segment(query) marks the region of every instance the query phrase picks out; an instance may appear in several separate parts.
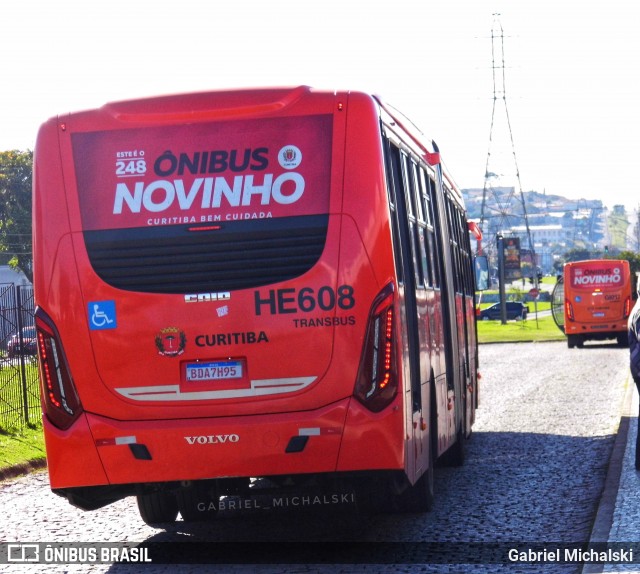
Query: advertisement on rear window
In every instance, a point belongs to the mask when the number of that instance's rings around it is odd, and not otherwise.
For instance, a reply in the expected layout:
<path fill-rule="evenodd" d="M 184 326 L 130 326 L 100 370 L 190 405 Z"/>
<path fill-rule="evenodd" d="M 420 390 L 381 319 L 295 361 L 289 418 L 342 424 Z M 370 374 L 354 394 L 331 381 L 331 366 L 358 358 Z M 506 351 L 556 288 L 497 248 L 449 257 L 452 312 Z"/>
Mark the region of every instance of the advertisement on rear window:
<path fill-rule="evenodd" d="M 581 288 L 591 290 L 595 288 L 619 288 L 623 286 L 624 279 L 623 274 L 623 268 L 615 264 L 609 265 L 600 262 L 591 264 L 584 264 L 579 267 L 575 266 L 571 267 L 570 278 L 571 286 L 579 289 Z"/>
<path fill-rule="evenodd" d="M 233 221 L 328 213 L 332 119 L 329 115 L 284 118 L 232 121 L 72 134 L 72 142 L 83 228 L 90 230 L 189 224 L 221 223 Z"/>

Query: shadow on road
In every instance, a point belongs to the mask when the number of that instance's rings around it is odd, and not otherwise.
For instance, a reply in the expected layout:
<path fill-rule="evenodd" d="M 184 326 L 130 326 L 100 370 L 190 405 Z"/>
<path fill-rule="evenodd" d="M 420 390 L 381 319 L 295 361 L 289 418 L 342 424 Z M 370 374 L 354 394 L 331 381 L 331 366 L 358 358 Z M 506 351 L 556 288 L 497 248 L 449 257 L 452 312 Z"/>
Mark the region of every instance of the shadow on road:
<path fill-rule="evenodd" d="M 601 495 L 615 436 L 578 437 L 531 433 L 479 432 L 469 441 L 465 466 L 458 468 L 437 468 L 436 473 L 436 507 L 429 514 L 365 514 L 350 506 L 340 509 L 320 507 L 239 510 L 222 513 L 210 522 L 168 524 L 141 544 L 148 547 L 155 562 L 166 564 L 184 563 L 269 564 L 345 564 L 506 563 L 508 549 L 576 545 L 581 546 L 588 542 Z"/>

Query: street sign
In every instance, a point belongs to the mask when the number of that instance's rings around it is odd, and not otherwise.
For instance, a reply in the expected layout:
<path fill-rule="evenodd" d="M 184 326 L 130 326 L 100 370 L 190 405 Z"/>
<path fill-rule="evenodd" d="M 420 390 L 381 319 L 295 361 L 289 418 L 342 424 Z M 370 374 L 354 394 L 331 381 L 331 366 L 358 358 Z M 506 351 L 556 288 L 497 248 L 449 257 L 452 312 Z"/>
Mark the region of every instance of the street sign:
<path fill-rule="evenodd" d="M 539 295 L 539 290 L 535 288 L 531 288 L 533 289 L 530 289 L 528 293 L 529 293 L 530 297 L 533 299 L 537 298 Z"/>

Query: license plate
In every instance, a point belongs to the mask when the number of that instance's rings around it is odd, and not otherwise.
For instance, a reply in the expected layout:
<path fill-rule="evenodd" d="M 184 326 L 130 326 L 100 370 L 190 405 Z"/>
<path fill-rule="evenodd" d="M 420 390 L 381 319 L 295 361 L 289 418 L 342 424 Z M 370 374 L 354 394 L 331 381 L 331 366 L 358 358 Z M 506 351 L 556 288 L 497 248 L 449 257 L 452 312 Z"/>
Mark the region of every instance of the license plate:
<path fill-rule="evenodd" d="M 241 361 L 216 361 L 218 362 L 198 363 L 188 363 L 186 366 L 186 381 L 190 382 L 199 381 L 213 381 L 220 380 L 239 379 L 243 377 L 243 365 Z"/>

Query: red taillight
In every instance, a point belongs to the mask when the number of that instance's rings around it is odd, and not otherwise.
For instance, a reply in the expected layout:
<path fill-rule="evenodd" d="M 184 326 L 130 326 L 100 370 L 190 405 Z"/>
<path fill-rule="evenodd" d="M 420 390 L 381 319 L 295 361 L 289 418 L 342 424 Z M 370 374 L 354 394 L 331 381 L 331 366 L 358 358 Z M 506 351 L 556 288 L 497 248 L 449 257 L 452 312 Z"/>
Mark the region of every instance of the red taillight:
<path fill-rule="evenodd" d="M 395 339 L 394 292 L 393 284 L 389 284 L 376 298 L 370 312 L 362 355 L 354 392 L 356 398 L 371 411 L 378 412 L 382 410 L 390 404 L 396 396 L 398 385 L 396 364 Z"/>
<path fill-rule="evenodd" d="M 627 297 L 625 301 L 624 308 L 624 318 L 626 319 L 628 318 L 631 311 L 631 301 L 630 297 Z"/>
<path fill-rule="evenodd" d="M 39 359 L 41 390 L 44 413 L 53 425 L 63 430 L 69 428 L 82 412 L 82 408 L 76 391 L 72 381 L 58 334 L 50 319 L 38 308 L 36 315 L 37 346 Z"/>
<path fill-rule="evenodd" d="M 565 302 L 566 314 L 569 320 L 573 321 L 575 320 L 573 307 L 571 303 L 568 299 L 565 299 Z"/>

